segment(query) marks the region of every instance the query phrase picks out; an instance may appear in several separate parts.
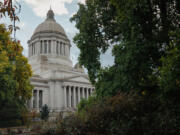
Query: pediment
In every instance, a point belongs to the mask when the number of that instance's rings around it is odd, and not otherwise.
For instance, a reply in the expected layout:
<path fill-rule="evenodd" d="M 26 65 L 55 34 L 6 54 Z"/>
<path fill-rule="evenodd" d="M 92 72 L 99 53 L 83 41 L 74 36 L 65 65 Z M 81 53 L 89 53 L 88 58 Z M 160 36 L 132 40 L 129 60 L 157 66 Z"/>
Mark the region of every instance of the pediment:
<path fill-rule="evenodd" d="M 69 81 L 76 82 L 89 83 L 90 83 L 90 82 L 87 76 L 74 76 L 64 79 L 64 81 Z"/>

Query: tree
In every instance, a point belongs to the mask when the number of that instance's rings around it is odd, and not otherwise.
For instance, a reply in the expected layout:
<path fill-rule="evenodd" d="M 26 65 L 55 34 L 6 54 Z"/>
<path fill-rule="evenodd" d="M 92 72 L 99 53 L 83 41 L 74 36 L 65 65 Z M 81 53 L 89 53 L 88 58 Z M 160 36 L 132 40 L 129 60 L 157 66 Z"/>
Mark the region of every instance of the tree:
<path fill-rule="evenodd" d="M 0 108 L 1 106 L 0 113 L 0 125 L 6 126 L 5 125 L 8 124 L 8 126 L 13 125 L 13 121 L 19 120 L 21 125 L 23 122 L 22 113 L 24 113 L 26 109 L 26 102 L 31 96 L 33 87 L 30 83 L 30 78 L 32 75 L 31 67 L 28 63 L 26 58 L 22 54 L 23 49 L 19 42 L 13 41 L 11 40 L 10 36 L 10 32 L 7 31 L 4 25 L 1 24 L 0 27 Z M 4 120 L 5 117 L 7 121 Z M 1 123 L 6 122 L 6 124 Z M 11 107 L 14 106 L 15 108 Z"/>
<path fill-rule="evenodd" d="M 141 92 L 146 91 L 149 93 L 153 93 L 159 89 L 158 84 L 159 68 L 162 64 L 161 57 L 166 56 L 166 47 L 170 45 L 171 40 L 172 42 L 172 37 L 169 33 L 179 28 L 179 15 L 180 11 L 179 8 L 180 4 L 178 0 L 166 0 L 168 1 L 160 0 L 126 0 L 128 1 L 120 0 L 87 0 L 85 5 L 79 3 L 79 11 L 70 19 L 76 23 L 76 27 L 80 32 L 74 37 L 74 41 L 80 50 L 80 54 L 79 58 L 80 64 L 87 68 L 90 79 L 93 84 L 95 84 L 97 91 L 97 95 L 102 96 L 109 96 L 115 95 L 120 91 L 124 91 L 128 92 L 132 90 Z M 113 47 L 112 53 L 115 58 L 113 66 L 106 68 L 101 68 L 100 55 L 106 52 L 110 46 Z"/>
<path fill-rule="evenodd" d="M 49 117 L 49 109 L 47 105 L 45 104 L 42 108 L 41 112 L 40 110 L 41 119 L 47 121 Z"/>
<path fill-rule="evenodd" d="M 159 79 L 160 83 L 159 83 L 165 97 L 165 98 L 170 97 L 172 102 L 173 101 L 175 100 L 175 104 L 176 104 L 180 95 L 180 59 L 180 29 L 175 29 L 177 30 L 169 34 L 171 34 L 172 35 L 173 39 L 171 42 L 169 47 L 167 47 L 167 49 L 166 56 L 161 58 L 162 62 L 162 67 L 160 67 L 160 75 Z"/>
<path fill-rule="evenodd" d="M 13 0 L 2 0 L 4 1 L 0 1 L 0 20 L 4 15 L 4 17 L 8 16 L 13 23 L 13 25 L 10 25 L 8 26 L 10 31 L 12 31 L 10 32 L 14 31 L 14 37 L 15 39 L 16 31 L 17 30 L 20 28 L 15 25 L 16 21 L 19 21 L 19 16 L 18 18 L 17 14 L 20 13 L 21 8 L 20 4 L 15 1 L 13 4 Z"/>
<path fill-rule="evenodd" d="M 1 52 L 5 52 L 4 53 L 7 60 L 5 61 L 8 62 L 9 66 L 7 65 L 8 67 L 12 67 L 12 69 L 11 73 L 14 80 L 15 82 L 16 80 L 16 87 L 12 88 L 14 89 L 14 93 L 17 98 L 21 97 L 23 101 L 25 101 L 31 97 L 32 89 L 33 88 L 31 84 L 30 83 L 30 77 L 32 76 L 32 72 L 31 67 L 28 63 L 28 61 L 26 57 L 22 54 L 23 49 L 19 41 L 17 42 L 11 40 L 10 37 L 10 32 L 6 31 L 4 25 L 0 25 L 0 31 L 1 29 L 0 38 L 0 44 Z"/>

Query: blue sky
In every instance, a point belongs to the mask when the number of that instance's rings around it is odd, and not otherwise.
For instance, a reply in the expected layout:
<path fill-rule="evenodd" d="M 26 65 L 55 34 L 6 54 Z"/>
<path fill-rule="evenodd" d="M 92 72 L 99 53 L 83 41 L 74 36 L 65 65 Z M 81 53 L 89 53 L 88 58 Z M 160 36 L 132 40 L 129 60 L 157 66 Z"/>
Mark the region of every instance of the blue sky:
<path fill-rule="evenodd" d="M 20 20 L 21 21 L 16 24 L 20 27 L 20 30 L 18 30 L 16 35 L 17 39 L 21 41 L 21 43 L 24 48 L 24 55 L 27 56 L 28 54 L 28 50 L 27 41 L 29 40 L 33 33 L 36 27 L 45 20 L 47 11 L 50 9 L 50 5 L 54 12 L 56 21 L 64 28 L 68 37 L 71 41 L 72 46 L 71 51 L 71 59 L 74 65 L 77 61 L 77 59 L 79 54 L 79 50 L 76 46 L 72 41 L 74 36 L 78 31 L 75 27 L 75 24 L 70 22 L 69 19 L 77 12 L 78 8 L 78 2 L 83 3 L 86 1 L 84 0 L 15 0 L 20 3 L 21 7 L 21 11 L 19 15 Z M 106 54 L 102 55 L 101 57 L 101 61 L 103 66 L 112 65 L 113 63 L 113 59 L 111 55 L 111 50 L 109 49 Z M 2 22 L 7 24 L 7 25 L 11 24 L 11 23 L 8 18 L 5 18 L 1 19 Z"/>

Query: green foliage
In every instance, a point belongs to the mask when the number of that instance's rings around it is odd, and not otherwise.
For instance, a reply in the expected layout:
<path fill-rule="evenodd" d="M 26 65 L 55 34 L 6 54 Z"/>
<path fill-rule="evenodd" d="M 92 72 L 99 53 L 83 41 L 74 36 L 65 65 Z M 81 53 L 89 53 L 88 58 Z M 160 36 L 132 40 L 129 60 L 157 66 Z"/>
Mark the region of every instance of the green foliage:
<path fill-rule="evenodd" d="M 80 54 L 79 58 L 80 64 L 87 68 L 91 82 L 95 85 L 97 97 L 87 100 L 82 100 L 78 106 L 78 110 L 77 114 L 66 117 L 60 124 L 56 131 L 57 134 L 68 135 L 72 134 L 83 135 L 169 135 L 180 134 L 180 103 L 179 101 L 180 93 L 180 37 L 179 22 L 180 4 L 179 0 L 119 0 L 87 0 L 85 5 L 79 4 L 79 10 L 70 20 L 74 21 L 79 32 L 75 37 L 74 41 L 80 50 Z M 109 47 L 113 48 L 112 53 L 115 59 L 112 66 L 104 68 L 101 67 L 100 59 L 100 55 L 106 52 Z"/>
<path fill-rule="evenodd" d="M 24 56 L 22 54 L 23 49 L 19 42 L 15 42 L 10 39 L 10 32 L 7 31 L 4 25 L 0 25 L 0 56 L 1 54 L 0 63 L 0 74 L 5 74 L 1 76 L 2 78 L 6 79 L 8 78 L 6 77 L 11 75 L 12 78 L 11 79 L 15 82 L 13 83 L 8 85 L 8 82 L 7 84 L 5 83 L 6 86 L 4 86 L 0 87 L 0 89 L 5 88 L 7 91 L 8 87 L 12 87 L 14 90 L 14 94 L 16 97 L 20 97 L 25 101 L 31 97 L 32 91 L 32 86 L 30 83 L 30 77 L 32 76 L 32 72 L 31 67 L 28 63 L 27 58 Z"/>
<path fill-rule="evenodd" d="M 170 97 L 174 100 L 178 100 L 178 99 L 180 95 L 180 69 L 179 71 L 180 67 L 180 29 L 177 29 L 175 32 L 171 33 L 171 34 L 173 38 L 172 42 L 171 42 L 169 47 L 167 48 L 166 57 L 162 57 L 162 61 L 163 65 L 164 66 L 160 67 L 160 71 L 161 75 L 159 79 L 160 83 L 160 87 L 161 87 L 165 96 L 166 97 Z"/>
<path fill-rule="evenodd" d="M 121 91 L 129 92 L 130 91 L 140 91 L 138 92 L 146 91 L 149 93 L 153 93 L 159 89 L 158 81 L 159 73 L 159 68 L 162 64 L 161 57 L 166 56 L 166 50 L 165 48 L 169 46 L 173 39 L 170 33 L 179 28 L 178 21 L 179 23 L 179 4 L 178 0 L 165 1 L 159 0 L 125 0 L 87 0 L 85 5 L 80 4 L 78 12 L 70 20 L 74 21 L 79 32 L 74 38 L 74 41 L 80 50 L 80 54 L 79 58 L 80 64 L 87 68 L 90 79 L 93 84 L 95 84 L 98 96 L 111 96 L 115 95 Z M 115 59 L 113 66 L 106 68 L 101 68 L 100 55 L 106 52 L 109 47 L 113 48 L 112 53 Z"/>
<path fill-rule="evenodd" d="M 14 101 L 7 101 L 2 107 L 1 105 L 0 116 L 0 127 L 6 127 L 15 126 L 19 126 L 23 125 L 27 122 L 24 118 L 24 115 L 22 114 L 26 113 L 27 115 L 27 111 L 26 107 L 23 102 L 17 99 L 12 100 Z"/>
<path fill-rule="evenodd" d="M 167 101 L 163 101 L 158 98 L 154 98 L 147 96 L 140 96 L 134 93 L 126 94 L 120 93 L 119 95 L 107 99 L 99 100 L 85 111 L 86 115 L 82 117 L 80 113 L 81 111 L 77 114 L 66 117 L 59 125 L 56 131 L 56 134 L 67 135 L 73 134 L 82 135 L 145 135 L 169 135 L 178 134 L 180 129 L 180 115 L 179 104 L 175 105 L 174 103 L 170 103 Z"/>
<path fill-rule="evenodd" d="M 79 134 L 78 135 L 84 134 L 84 135 L 86 134 L 86 130 L 84 130 L 85 122 L 80 116 L 76 115 L 71 115 L 69 116 L 64 118 L 62 122 L 58 124 L 60 125 L 58 125 L 56 131 L 56 135 L 60 135 L 58 134 L 65 135 Z"/>
<path fill-rule="evenodd" d="M 45 104 L 42 108 L 40 112 L 41 119 L 47 121 L 49 117 L 49 109 L 47 105 Z"/>
<path fill-rule="evenodd" d="M 55 135 L 55 128 L 50 128 L 46 130 L 42 135 Z"/>
<path fill-rule="evenodd" d="M 78 105 L 78 111 L 82 112 L 81 111 L 86 110 L 86 108 L 89 108 L 95 104 L 98 99 L 96 99 L 98 98 L 94 96 L 90 96 L 87 101 L 87 99 L 81 99 L 80 103 Z"/>
<path fill-rule="evenodd" d="M 21 125 L 25 123 L 26 120 L 24 119 L 27 112 L 25 104 L 27 100 L 31 97 L 31 91 L 33 87 L 30 83 L 30 78 L 32 74 L 31 68 L 29 64 L 27 62 L 27 58 L 26 58 L 22 55 L 22 51 L 23 49 L 19 42 L 15 42 L 10 39 L 10 32 L 7 31 L 4 25 L 0 25 L 0 109 L 0 127 L 9 126 Z"/>

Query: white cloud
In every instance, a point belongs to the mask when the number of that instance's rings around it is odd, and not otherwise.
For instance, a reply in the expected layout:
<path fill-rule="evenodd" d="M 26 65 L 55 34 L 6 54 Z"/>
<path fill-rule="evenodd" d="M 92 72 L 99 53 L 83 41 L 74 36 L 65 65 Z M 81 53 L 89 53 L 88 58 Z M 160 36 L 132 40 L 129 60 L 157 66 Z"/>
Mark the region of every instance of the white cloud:
<path fill-rule="evenodd" d="M 78 0 L 79 3 L 85 4 L 85 1 L 87 0 Z"/>
<path fill-rule="evenodd" d="M 60 15 L 64 14 L 68 14 L 68 11 L 66 7 L 65 8 L 65 3 L 72 3 L 73 0 L 25 0 L 25 2 L 29 4 L 33 9 L 33 10 L 36 15 L 41 17 L 45 17 L 47 12 L 50 8 L 50 4 L 51 6 L 52 10 L 53 8 L 54 13 Z"/>
<path fill-rule="evenodd" d="M 24 22 L 20 22 L 17 24 L 20 29 L 24 28 L 25 26 L 26 28 L 26 23 Z"/>

